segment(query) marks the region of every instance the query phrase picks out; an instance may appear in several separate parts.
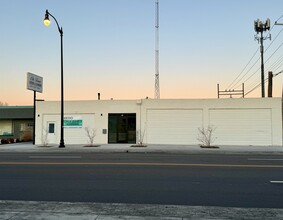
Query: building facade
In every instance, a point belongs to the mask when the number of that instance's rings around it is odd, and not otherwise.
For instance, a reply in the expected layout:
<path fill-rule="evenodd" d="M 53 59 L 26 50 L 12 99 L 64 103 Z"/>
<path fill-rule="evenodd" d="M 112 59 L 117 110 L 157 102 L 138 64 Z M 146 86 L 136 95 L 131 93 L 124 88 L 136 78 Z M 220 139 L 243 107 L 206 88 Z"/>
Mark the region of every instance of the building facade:
<path fill-rule="evenodd" d="M 215 140 L 214 144 L 219 145 L 252 145 L 269 146 L 273 145 L 278 146 L 282 146 L 282 103 L 280 98 L 251 98 L 247 99 L 167 99 L 115 100 L 73 101 L 65 101 L 64 126 L 64 131 L 65 135 L 64 139 L 66 144 L 87 144 L 89 139 L 86 133 L 86 128 L 95 131 L 95 144 L 120 143 L 174 144 L 193 145 L 199 144 L 198 137 L 200 128 L 208 128 L 209 126 L 214 128 L 213 136 Z M 39 145 L 46 141 L 50 144 L 58 144 L 60 140 L 60 101 L 45 101 L 37 103 L 36 111 L 36 144 Z"/>
<path fill-rule="evenodd" d="M 0 106 L 0 139 L 2 140 L 15 139 L 19 141 L 31 141 L 32 139 L 33 127 L 33 107 L 31 106 Z"/>

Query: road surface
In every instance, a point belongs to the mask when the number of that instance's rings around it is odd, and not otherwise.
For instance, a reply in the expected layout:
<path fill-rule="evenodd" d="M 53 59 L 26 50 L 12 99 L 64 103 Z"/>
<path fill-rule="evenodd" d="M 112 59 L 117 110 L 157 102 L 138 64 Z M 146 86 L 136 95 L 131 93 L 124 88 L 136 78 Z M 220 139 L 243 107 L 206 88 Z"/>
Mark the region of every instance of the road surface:
<path fill-rule="evenodd" d="M 50 201 L 87 202 L 119 203 L 154 204 L 186 205 L 193 206 L 204 206 L 278 208 L 283 208 L 283 156 L 277 155 L 191 155 L 147 153 L 42 153 L 0 153 L 0 200 Z"/>

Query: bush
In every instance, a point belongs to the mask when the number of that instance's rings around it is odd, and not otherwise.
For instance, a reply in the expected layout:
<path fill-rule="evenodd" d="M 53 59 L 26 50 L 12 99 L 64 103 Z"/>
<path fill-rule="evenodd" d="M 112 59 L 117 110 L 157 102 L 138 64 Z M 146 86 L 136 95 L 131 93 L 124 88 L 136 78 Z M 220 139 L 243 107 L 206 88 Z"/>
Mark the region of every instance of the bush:
<path fill-rule="evenodd" d="M 7 139 L 1 139 L 1 144 L 8 144 L 9 143 Z"/>
<path fill-rule="evenodd" d="M 25 142 L 33 140 L 32 139 L 32 134 L 30 132 L 26 132 L 24 133 L 23 133 L 21 137 L 21 141 Z"/>
<path fill-rule="evenodd" d="M 7 139 L 8 143 L 14 143 L 15 138 L 14 140 L 14 138 L 9 138 Z"/>
<path fill-rule="evenodd" d="M 197 140 L 201 142 L 201 146 L 206 146 L 210 147 L 211 145 L 216 139 L 217 138 L 213 137 L 213 134 L 216 129 L 214 126 L 210 125 L 205 129 L 203 126 L 202 128 L 198 128 L 199 133 L 197 139 Z"/>

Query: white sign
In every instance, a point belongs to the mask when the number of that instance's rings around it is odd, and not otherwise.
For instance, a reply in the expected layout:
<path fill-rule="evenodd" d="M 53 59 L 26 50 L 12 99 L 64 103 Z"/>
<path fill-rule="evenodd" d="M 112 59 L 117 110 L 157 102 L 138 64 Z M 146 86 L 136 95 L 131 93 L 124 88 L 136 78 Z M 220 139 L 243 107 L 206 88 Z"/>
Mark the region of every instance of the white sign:
<path fill-rule="evenodd" d="M 43 78 L 34 74 L 33 74 L 29 72 L 27 74 L 27 89 L 42 93 L 43 89 Z"/>

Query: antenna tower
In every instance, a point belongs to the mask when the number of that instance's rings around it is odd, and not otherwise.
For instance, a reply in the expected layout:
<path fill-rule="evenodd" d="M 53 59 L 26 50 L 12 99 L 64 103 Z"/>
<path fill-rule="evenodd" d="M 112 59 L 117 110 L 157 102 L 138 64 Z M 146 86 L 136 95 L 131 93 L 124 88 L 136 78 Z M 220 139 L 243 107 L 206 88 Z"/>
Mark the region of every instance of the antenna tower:
<path fill-rule="evenodd" d="M 156 6 L 155 9 L 155 91 L 154 98 L 156 99 L 160 99 L 160 95 L 159 78 L 159 0 L 156 0 L 155 5 Z"/>
<path fill-rule="evenodd" d="M 264 72 L 264 64 L 263 55 L 264 53 L 263 40 L 269 39 L 267 38 L 271 39 L 270 33 L 268 37 L 263 37 L 263 32 L 270 30 L 270 19 L 267 19 L 266 22 L 263 22 L 258 19 L 254 22 L 254 28 L 257 34 L 256 36 L 255 34 L 255 38 L 261 45 L 260 49 L 261 55 L 261 83 L 262 95 L 263 99 L 265 96 L 265 92 L 264 83 L 265 79 Z M 261 37 L 257 36 L 260 32 L 260 36 Z"/>

